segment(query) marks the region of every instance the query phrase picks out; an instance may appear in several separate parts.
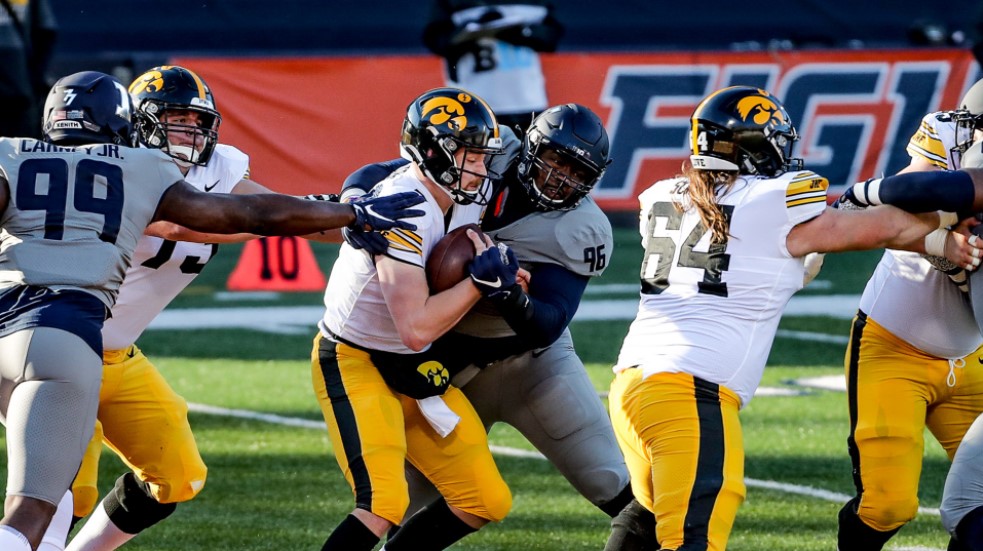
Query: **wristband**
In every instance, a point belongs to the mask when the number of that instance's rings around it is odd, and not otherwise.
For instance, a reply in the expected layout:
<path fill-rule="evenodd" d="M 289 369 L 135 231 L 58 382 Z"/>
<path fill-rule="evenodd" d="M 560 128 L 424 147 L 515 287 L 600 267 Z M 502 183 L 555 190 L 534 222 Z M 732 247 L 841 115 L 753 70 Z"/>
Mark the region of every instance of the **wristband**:
<path fill-rule="evenodd" d="M 870 179 L 864 182 L 857 183 L 853 185 L 853 194 L 860 203 L 867 205 L 878 205 L 882 204 L 879 194 L 879 190 L 882 179 L 877 177 L 876 179 Z"/>
<path fill-rule="evenodd" d="M 945 245 L 949 236 L 949 230 L 942 228 L 937 229 L 925 236 L 924 241 L 924 246 L 926 254 L 941 257 L 945 257 Z"/>
<path fill-rule="evenodd" d="M 940 219 L 939 228 L 948 228 L 957 224 L 960 220 L 959 215 L 953 212 L 937 211 Z"/>

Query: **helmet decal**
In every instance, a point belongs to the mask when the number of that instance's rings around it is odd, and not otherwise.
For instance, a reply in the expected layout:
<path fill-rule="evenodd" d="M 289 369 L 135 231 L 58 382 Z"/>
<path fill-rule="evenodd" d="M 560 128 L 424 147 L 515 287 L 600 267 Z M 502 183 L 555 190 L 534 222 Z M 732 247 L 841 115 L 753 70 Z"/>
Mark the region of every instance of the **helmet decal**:
<path fill-rule="evenodd" d="M 432 125 L 436 126 L 447 125 L 451 130 L 460 131 L 467 127 L 467 118 L 465 114 L 465 109 L 462 103 L 469 103 L 471 100 L 471 96 L 465 93 L 459 93 L 456 99 L 443 96 L 434 97 L 424 102 L 421 108 L 422 116 Z"/>
<path fill-rule="evenodd" d="M 129 89 L 129 93 L 136 95 L 145 91 L 156 92 L 163 90 L 164 84 L 163 74 L 157 70 L 149 70 L 132 83 Z"/>
<path fill-rule="evenodd" d="M 738 100 L 737 109 L 743 121 L 748 122 L 752 121 L 756 124 L 765 125 L 769 123 L 780 124 L 785 124 L 787 123 L 780 107 L 772 100 L 764 96 L 749 96 Z"/>

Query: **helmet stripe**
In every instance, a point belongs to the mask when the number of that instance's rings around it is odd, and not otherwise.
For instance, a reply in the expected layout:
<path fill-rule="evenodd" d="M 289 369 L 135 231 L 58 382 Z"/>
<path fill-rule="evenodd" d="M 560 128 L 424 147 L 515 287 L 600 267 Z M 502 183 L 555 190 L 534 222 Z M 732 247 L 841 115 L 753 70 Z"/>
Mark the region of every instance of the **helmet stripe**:
<path fill-rule="evenodd" d="M 198 92 L 199 99 L 206 99 L 206 87 L 204 83 L 198 75 L 192 71 L 187 70 L 188 74 L 192 76 L 196 84 Z"/>

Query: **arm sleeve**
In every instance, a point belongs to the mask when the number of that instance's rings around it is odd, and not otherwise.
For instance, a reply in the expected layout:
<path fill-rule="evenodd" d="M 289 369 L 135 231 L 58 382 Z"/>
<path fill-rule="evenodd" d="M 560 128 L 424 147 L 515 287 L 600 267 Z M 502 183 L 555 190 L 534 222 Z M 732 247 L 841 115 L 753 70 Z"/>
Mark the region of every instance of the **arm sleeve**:
<path fill-rule="evenodd" d="M 904 210 L 915 213 L 939 211 L 964 213 L 972 211 L 975 197 L 975 186 L 972 178 L 968 173 L 960 171 L 935 171 L 933 172 L 914 172 L 895 175 L 881 179 L 876 187 L 877 204 L 893 205 Z M 874 180 L 864 184 L 869 189 L 878 181 Z"/>
<path fill-rule="evenodd" d="M 536 267 L 535 274 L 530 283 L 530 290 L 528 296 L 524 293 L 499 306 L 502 316 L 515 333 L 524 351 L 547 346 L 556 340 L 568 325 L 579 306 L 580 301 L 590 277 L 578 275 L 560 266 L 549 264 L 543 264 Z"/>

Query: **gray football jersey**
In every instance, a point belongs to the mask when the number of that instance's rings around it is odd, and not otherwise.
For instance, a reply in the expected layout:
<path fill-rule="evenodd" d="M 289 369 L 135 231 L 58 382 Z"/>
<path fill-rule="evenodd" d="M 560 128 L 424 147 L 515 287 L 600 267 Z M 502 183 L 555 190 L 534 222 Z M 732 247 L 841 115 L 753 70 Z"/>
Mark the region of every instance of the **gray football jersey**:
<path fill-rule="evenodd" d="M 106 144 L 66 148 L 31 139 L 0 139 L 0 169 L 9 183 L 9 205 L 0 218 L 0 286 L 23 284 L 60 289 L 76 289 L 92 293 L 111 308 L 137 243 L 154 214 L 164 191 L 183 177 L 171 159 L 158 150 L 129 148 Z"/>
<path fill-rule="evenodd" d="M 502 242 L 511 247 L 523 267 L 546 263 L 562 266 L 576 274 L 589 277 L 600 276 L 606 267 L 613 248 L 613 239 L 611 226 L 607 217 L 589 195 L 575 209 L 563 211 L 534 212 L 504 227 L 486 232 L 497 242 Z M 511 336 L 515 334 L 502 317 L 493 309 L 485 307 L 480 304 L 454 327 L 454 331 L 470 335 L 492 338 Z"/>

